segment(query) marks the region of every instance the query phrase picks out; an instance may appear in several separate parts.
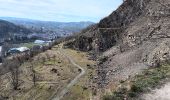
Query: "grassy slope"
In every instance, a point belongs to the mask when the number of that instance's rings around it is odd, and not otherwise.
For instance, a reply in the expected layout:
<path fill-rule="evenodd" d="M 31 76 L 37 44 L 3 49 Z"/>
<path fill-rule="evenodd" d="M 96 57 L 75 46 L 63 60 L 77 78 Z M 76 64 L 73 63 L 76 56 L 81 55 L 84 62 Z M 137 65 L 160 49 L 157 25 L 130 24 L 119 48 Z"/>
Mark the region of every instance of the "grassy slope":
<path fill-rule="evenodd" d="M 86 53 L 80 52 L 74 50 L 68 49 L 63 50 L 71 57 L 72 57 L 75 62 L 79 65 L 80 65 L 86 70 L 86 74 L 82 77 L 78 83 L 71 88 L 69 93 L 65 96 L 66 97 L 62 99 L 65 100 L 89 100 L 90 98 L 91 91 L 90 84 L 90 75 L 93 75 L 95 72 L 93 68 L 94 68 L 95 62 L 90 60 L 88 60 L 87 56 L 86 58 L 87 54 Z M 86 66 L 89 65 L 91 66 Z"/>
<path fill-rule="evenodd" d="M 0 83 L 2 82 L 2 84 L 0 84 L 0 91 L 1 89 L 0 95 L 2 95 L 6 97 L 9 97 L 9 99 L 24 100 L 30 100 L 34 99 L 39 100 L 48 100 L 48 98 L 51 98 L 54 94 L 55 93 L 59 93 L 75 76 L 79 74 L 78 69 L 78 68 L 72 65 L 69 61 L 64 55 L 59 53 L 59 46 L 56 46 L 52 48 L 52 49 L 40 54 L 33 58 L 34 59 L 30 62 L 25 62 L 20 68 L 21 73 L 20 74 L 19 78 L 20 82 L 20 87 L 19 85 L 20 90 L 14 91 L 12 88 L 11 82 L 9 76 L 11 77 L 11 75 L 4 75 L 2 80 Z M 62 99 L 65 100 L 89 100 L 91 92 L 89 80 L 91 75 L 95 73 L 94 68 L 95 62 L 90 60 L 88 60 L 87 54 L 83 52 L 78 52 L 74 50 L 68 49 L 63 49 L 64 52 L 72 58 L 78 64 L 86 70 L 86 74 L 80 79 L 78 83 L 71 88 L 69 93 Z M 30 69 L 31 63 L 33 64 L 35 72 L 36 72 L 37 81 L 36 86 L 33 85 L 32 78 L 32 73 Z M 57 69 L 60 75 L 58 75 L 55 73 L 51 72 L 51 68 L 52 70 L 53 68 Z M 31 47 L 34 44 L 23 44 Z M 57 55 L 55 59 L 53 59 L 53 55 Z M 48 82 L 57 82 L 55 83 L 51 83 L 51 84 Z M 44 62 L 43 58 L 45 58 Z M 51 57 L 46 57 L 49 56 Z"/>
<path fill-rule="evenodd" d="M 119 86 L 116 91 L 112 92 L 114 93 L 110 95 L 105 95 L 103 99 L 106 100 L 124 100 L 124 98 L 127 98 L 128 100 L 132 100 L 139 96 L 141 93 L 146 92 L 153 88 L 154 88 L 159 85 L 162 81 L 163 80 L 167 78 L 170 78 L 170 65 L 163 65 L 157 68 L 153 68 L 143 71 L 143 73 L 139 75 L 137 75 L 131 79 L 130 79 L 126 81 L 121 81 L 119 85 Z"/>
<path fill-rule="evenodd" d="M 9 77 L 11 77 L 11 75 L 6 75 L 2 76 L 5 78 L 1 81 L 0 87 L 0 91 L 1 89 L 0 95 L 7 97 L 11 98 L 10 99 L 14 98 L 18 100 L 30 100 L 34 99 L 39 100 L 46 100 L 53 95 L 54 92 L 62 90 L 62 88 L 72 80 L 78 73 L 78 69 L 74 66 L 72 66 L 68 60 L 63 55 L 58 53 L 57 49 L 59 48 L 55 47 L 51 50 L 47 50 L 49 51 L 42 53 L 35 57 L 34 56 L 34 60 L 32 60 L 33 65 L 36 72 L 37 81 L 36 86 L 33 86 L 32 77 L 32 72 L 30 71 L 30 67 L 31 63 L 29 62 L 25 62 L 20 68 L 20 74 L 19 78 L 20 82 L 20 86 L 18 87 L 21 89 L 16 91 L 12 90 L 12 88 L 11 81 Z M 50 71 L 54 68 L 58 70 L 58 73 L 54 73 Z M 52 55 L 56 55 L 56 57 L 57 58 L 53 59 Z M 45 61 L 42 60 L 42 58 L 45 58 Z M 49 56 L 51 57 L 47 57 L 47 55 Z M 52 82 L 52 83 L 50 83 L 48 82 Z M 55 83 L 53 83 L 53 82 L 57 82 Z M 60 75 L 57 74 L 59 73 Z"/>

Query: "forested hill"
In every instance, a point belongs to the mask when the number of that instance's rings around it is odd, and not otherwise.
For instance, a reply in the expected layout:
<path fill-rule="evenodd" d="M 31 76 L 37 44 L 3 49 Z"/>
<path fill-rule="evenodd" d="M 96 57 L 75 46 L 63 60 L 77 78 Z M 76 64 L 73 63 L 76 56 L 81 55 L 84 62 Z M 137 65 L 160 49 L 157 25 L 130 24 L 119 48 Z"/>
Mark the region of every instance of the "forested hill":
<path fill-rule="evenodd" d="M 71 35 L 72 33 L 79 32 L 83 29 L 95 23 L 87 21 L 77 22 L 62 22 L 46 21 L 42 21 L 29 19 L 21 18 L 5 17 L 0 17 L 0 19 L 2 19 L 13 23 L 20 26 L 23 26 L 38 33 L 47 33 L 56 35 L 60 36 Z"/>
<path fill-rule="evenodd" d="M 12 37 L 15 35 L 29 35 L 27 34 L 31 33 L 33 32 L 28 29 L 14 24 L 10 22 L 4 20 L 0 20 L 0 42 L 1 42 L 5 39 Z"/>

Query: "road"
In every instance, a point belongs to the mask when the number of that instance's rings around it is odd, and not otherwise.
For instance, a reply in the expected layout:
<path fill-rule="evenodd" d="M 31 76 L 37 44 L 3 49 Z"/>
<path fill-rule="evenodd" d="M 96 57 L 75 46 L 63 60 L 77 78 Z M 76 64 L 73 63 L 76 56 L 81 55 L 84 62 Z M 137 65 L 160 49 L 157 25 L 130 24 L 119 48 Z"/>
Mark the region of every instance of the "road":
<path fill-rule="evenodd" d="M 64 50 L 63 51 L 61 47 L 59 51 L 59 52 L 65 56 L 65 57 L 69 59 L 70 63 L 77 67 L 79 69 L 81 69 L 81 73 L 74 78 L 61 92 L 55 96 L 54 96 L 52 100 L 58 100 L 62 99 L 65 95 L 67 92 L 68 94 L 69 89 L 78 82 L 80 78 L 84 75 L 86 71 L 80 66 L 74 62 L 74 61 L 69 55 L 65 55 L 67 54 L 63 52 Z"/>

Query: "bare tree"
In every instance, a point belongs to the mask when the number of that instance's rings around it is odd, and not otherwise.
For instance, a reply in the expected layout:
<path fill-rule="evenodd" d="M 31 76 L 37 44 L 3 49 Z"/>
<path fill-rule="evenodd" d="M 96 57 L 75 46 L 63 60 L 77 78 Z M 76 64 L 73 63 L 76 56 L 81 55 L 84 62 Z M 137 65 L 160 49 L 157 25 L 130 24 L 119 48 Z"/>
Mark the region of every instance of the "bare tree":
<path fill-rule="evenodd" d="M 22 65 L 20 64 L 24 62 L 24 57 L 23 59 L 22 55 L 17 55 L 12 59 L 15 61 L 20 65 Z"/>
<path fill-rule="evenodd" d="M 9 68 L 9 69 L 12 75 L 12 81 L 13 89 L 16 90 L 18 89 L 19 83 L 19 70 L 20 62 L 16 59 L 11 60 L 8 64 Z"/>
<path fill-rule="evenodd" d="M 49 53 L 47 53 L 45 54 L 48 60 L 50 61 L 51 58 L 50 57 Z"/>
<path fill-rule="evenodd" d="M 46 59 L 45 57 L 44 57 L 40 58 L 42 59 L 42 63 L 44 66 Z"/>
<path fill-rule="evenodd" d="M 41 59 L 41 57 L 39 55 L 36 60 L 40 61 Z"/>
<path fill-rule="evenodd" d="M 53 55 L 52 57 L 55 62 L 56 56 L 57 55 Z"/>
<path fill-rule="evenodd" d="M 34 70 L 33 63 L 31 63 L 30 70 L 31 68 L 32 76 L 32 80 L 34 84 L 35 87 L 36 83 L 36 71 Z"/>

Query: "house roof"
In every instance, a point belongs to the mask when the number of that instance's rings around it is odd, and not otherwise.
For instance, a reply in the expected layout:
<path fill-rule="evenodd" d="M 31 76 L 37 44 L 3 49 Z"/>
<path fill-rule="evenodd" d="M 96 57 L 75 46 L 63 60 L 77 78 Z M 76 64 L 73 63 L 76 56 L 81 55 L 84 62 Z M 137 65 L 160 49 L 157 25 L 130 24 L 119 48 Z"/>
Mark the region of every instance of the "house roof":
<path fill-rule="evenodd" d="M 29 48 L 25 47 L 21 47 L 17 48 L 13 48 L 9 50 L 9 52 L 12 51 L 17 51 L 22 52 L 30 50 Z"/>
<path fill-rule="evenodd" d="M 42 40 L 35 40 L 35 42 L 33 43 L 40 44 L 44 44 L 46 42 Z"/>
<path fill-rule="evenodd" d="M 30 50 L 29 48 L 25 47 L 21 47 L 19 48 L 15 48 L 21 52 L 27 51 Z"/>

